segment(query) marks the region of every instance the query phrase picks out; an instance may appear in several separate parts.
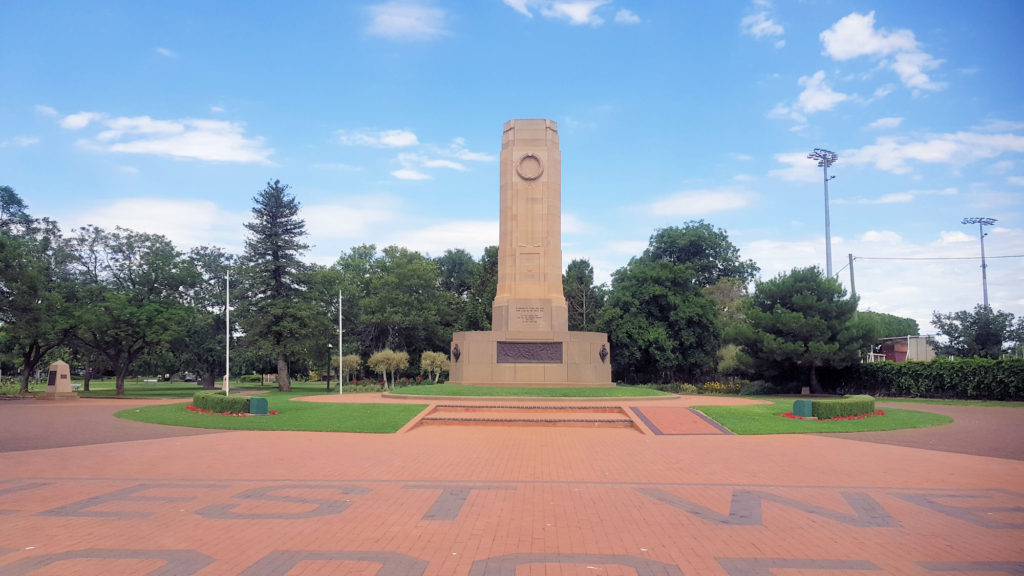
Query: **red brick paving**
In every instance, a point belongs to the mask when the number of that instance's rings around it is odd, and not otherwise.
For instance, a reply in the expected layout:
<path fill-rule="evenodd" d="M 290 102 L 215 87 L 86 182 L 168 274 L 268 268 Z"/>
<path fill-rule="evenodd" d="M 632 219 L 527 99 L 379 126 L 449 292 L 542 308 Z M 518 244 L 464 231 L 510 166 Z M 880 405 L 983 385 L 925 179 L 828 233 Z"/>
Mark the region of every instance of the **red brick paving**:
<path fill-rule="evenodd" d="M 743 574 L 788 576 L 820 574 L 930 574 L 958 567 L 960 574 L 1022 574 L 1024 564 L 1024 462 L 819 436 L 658 436 L 623 429 L 419 427 L 393 436 L 295 432 L 232 432 L 0 453 L 0 574 L 145 574 L 166 562 L 181 574 L 428 574 L 473 576 L 543 574 Z M 0 403 L 0 437 L 8 432 L 5 406 Z M 47 413 L 34 424 L 42 435 L 52 423 Z M 652 403 L 625 401 L 649 411 Z"/>

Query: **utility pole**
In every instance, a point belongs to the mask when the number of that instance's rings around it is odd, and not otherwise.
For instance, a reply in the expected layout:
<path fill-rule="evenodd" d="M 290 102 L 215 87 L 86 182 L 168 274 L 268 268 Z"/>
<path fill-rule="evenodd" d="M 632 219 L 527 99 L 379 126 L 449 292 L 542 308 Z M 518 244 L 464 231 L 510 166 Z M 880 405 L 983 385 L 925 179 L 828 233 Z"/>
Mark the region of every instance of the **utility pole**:
<path fill-rule="evenodd" d="M 856 292 L 854 274 L 854 258 L 851 252 L 848 254 L 849 262 L 850 279 L 851 293 L 851 297 L 856 299 Z"/>
<path fill-rule="evenodd" d="M 824 194 L 825 216 L 826 252 L 826 265 L 827 277 L 832 278 L 832 273 L 831 240 L 830 235 L 829 199 L 828 184 L 829 180 L 836 176 L 829 177 L 827 170 L 838 158 L 837 154 L 828 150 L 817 148 L 807 155 L 808 159 L 816 160 L 818 167 L 824 168 Z"/>
<path fill-rule="evenodd" d="M 986 271 L 987 265 L 985 260 L 984 237 L 988 234 L 984 232 L 984 226 L 992 226 L 997 220 L 993 218 L 981 217 L 971 217 L 962 219 L 962 224 L 978 224 L 981 248 L 981 253 L 982 265 L 981 263 L 983 282 L 983 300 L 985 308 L 989 307 L 989 301 L 987 287 L 987 275 Z"/>

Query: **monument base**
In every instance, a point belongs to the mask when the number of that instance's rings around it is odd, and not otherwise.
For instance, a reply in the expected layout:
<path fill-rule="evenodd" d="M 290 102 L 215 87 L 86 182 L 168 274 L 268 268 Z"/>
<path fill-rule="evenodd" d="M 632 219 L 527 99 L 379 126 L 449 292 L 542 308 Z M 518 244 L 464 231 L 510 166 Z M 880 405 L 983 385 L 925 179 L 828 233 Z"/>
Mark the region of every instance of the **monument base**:
<path fill-rule="evenodd" d="M 605 333 L 558 331 L 478 331 L 454 333 L 450 358 L 449 383 L 465 385 L 531 387 L 613 387 L 607 337 Z"/>

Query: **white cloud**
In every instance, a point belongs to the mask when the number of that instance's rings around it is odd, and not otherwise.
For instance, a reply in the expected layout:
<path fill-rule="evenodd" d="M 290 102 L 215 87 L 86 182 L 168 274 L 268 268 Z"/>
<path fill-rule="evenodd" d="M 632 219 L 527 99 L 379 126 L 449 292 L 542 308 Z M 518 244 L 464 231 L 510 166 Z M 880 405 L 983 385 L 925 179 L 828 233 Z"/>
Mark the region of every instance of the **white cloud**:
<path fill-rule="evenodd" d="M 407 147 L 419 144 L 417 137 L 413 132 L 405 130 L 361 131 L 338 130 L 338 141 L 345 145 L 390 148 Z"/>
<path fill-rule="evenodd" d="M 518 12 L 532 19 L 532 14 L 529 10 L 528 5 L 530 2 L 530 0 L 502 0 L 505 4 L 511 7 Z"/>
<path fill-rule="evenodd" d="M 373 194 L 375 195 L 347 197 L 337 203 L 302 205 L 301 216 L 305 222 L 309 238 L 322 245 L 325 240 L 352 239 L 361 243 L 366 236 L 373 234 L 385 224 L 394 221 L 401 208 L 401 199 L 388 194 Z M 336 259 L 342 248 L 338 248 L 334 254 Z"/>
<path fill-rule="evenodd" d="M 637 24 L 642 20 L 634 13 L 627 9 L 620 9 L 616 14 L 614 20 L 616 23 L 625 24 Z"/>
<path fill-rule="evenodd" d="M 981 159 L 992 158 L 1008 152 L 1024 152 L 1024 137 L 1011 134 L 983 134 L 967 132 L 959 132 L 947 134 L 937 134 L 922 140 L 911 140 L 903 138 L 879 137 L 874 144 L 846 151 L 840 156 L 852 164 L 872 164 L 878 169 L 898 174 L 906 173 L 912 170 L 908 163 L 912 161 L 927 163 L 942 163 L 959 166 Z"/>
<path fill-rule="evenodd" d="M 19 136 L 14 138 L 11 140 L 0 141 L 0 147 L 20 147 L 22 148 L 32 146 L 39 144 L 40 139 L 36 137 L 31 137 Z"/>
<path fill-rule="evenodd" d="M 561 230 L 562 234 L 580 234 L 588 232 L 590 230 L 590 226 L 574 214 L 564 213 L 561 216 Z"/>
<path fill-rule="evenodd" d="M 942 62 L 921 50 L 913 32 L 905 29 L 890 32 L 884 29 L 875 29 L 875 11 L 865 15 L 853 13 L 839 20 L 830 28 L 819 35 L 824 47 L 824 53 L 837 61 L 844 61 L 864 56 L 882 60 L 884 66 L 896 72 L 905 86 L 918 90 L 940 90 L 945 87 L 944 83 L 932 81 L 926 72 L 937 68 Z"/>
<path fill-rule="evenodd" d="M 910 193 L 889 193 L 891 194 L 886 194 L 876 199 L 866 201 L 863 203 L 872 204 L 883 204 L 906 203 L 912 202 L 916 196 Z"/>
<path fill-rule="evenodd" d="M 227 212 L 215 203 L 207 200 L 147 198 L 118 199 L 91 210 L 73 212 L 60 216 L 59 221 L 71 229 L 91 224 L 109 230 L 118 226 L 142 232 L 155 232 L 168 237 L 178 248 L 187 249 L 200 245 L 212 244 L 221 246 L 234 252 L 241 252 L 241 242 L 237 231 L 241 230 L 247 214 Z"/>
<path fill-rule="evenodd" d="M 767 12 L 762 11 L 754 14 L 749 15 L 743 18 L 740 25 L 742 33 L 758 38 L 780 36 L 784 34 L 784 28 L 769 17 Z"/>
<path fill-rule="evenodd" d="M 486 246 L 498 245 L 499 233 L 499 224 L 497 220 L 489 221 L 461 221 L 457 220 L 427 225 L 412 225 L 396 228 L 395 236 L 387 243 L 402 246 L 414 247 L 418 252 L 435 256 L 443 254 L 446 249 L 462 248 L 476 255 L 482 254 Z"/>
<path fill-rule="evenodd" d="M 118 167 L 118 169 L 121 173 L 134 175 L 135 174 L 139 174 L 140 170 L 136 167 L 128 165 L 123 165 Z"/>
<path fill-rule="evenodd" d="M 607 245 L 608 249 L 613 253 L 632 256 L 642 253 L 649 245 L 649 240 L 637 240 L 633 241 L 621 241 L 609 242 Z"/>
<path fill-rule="evenodd" d="M 55 117 L 59 114 L 53 107 L 42 105 L 36 105 L 35 109 L 38 114 L 49 117 Z"/>
<path fill-rule="evenodd" d="M 972 130 L 987 132 L 1011 132 L 1024 130 L 1024 122 L 1001 120 L 990 120 L 979 126 L 972 127 Z"/>
<path fill-rule="evenodd" d="M 897 244 L 901 242 L 902 238 L 898 233 L 891 231 L 884 231 L 869 230 L 860 237 L 862 241 L 870 243 L 876 243 Z"/>
<path fill-rule="evenodd" d="M 807 152 L 800 152 L 796 153 L 789 153 L 777 154 L 774 156 L 777 161 L 789 167 L 771 170 L 770 169 L 769 174 L 774 177 L 787 181 L 806 182 L 817 182 L 821 180 L 822 176 L 821 170 L 817 167 L 815 162 L 807 158 Z"/>
<path fill-rule="evenodd" d="M 165 57 L 173 58 L 178 55 L 171 50 L 161 47 L 156 48 L 156 52 Z"/>
<path fill-rule="evenodd" d="M 82 148 L 96 151 L 135 154 L 145 154 L 178 158 L 223 162 L 270 164 L 269 157 L 274 151 L 265 147 L 263 138 L 245 138 L 243 124 L 224 121 L 197 119 L 165 120 L 152 119 L 148 116 L 105 118 L 103 114 L 84 112 L 66 117 L 60 122 L 63 127 L 75 130 L 83 129 L 94 121 L 99 121 L 106 128 L 94 137 L 80 139 L 77 144 Z"/>
<path fill-rule="evenodd" d="M 213 113 L 221 113 L 225 112 L 225 108 L 224 108 L 220 106 L 211 106 L 210 108 L 210 112 Z"/>
<path fill-rule="evenodd" d="M 405 168 L 393 171 L 390 173 L 396 178 L 402 180 L 424 180 L 431 179 L 430 175 L 423 173 L 411 168 Z"/>
<path fill-rule="evenodd" d="M 458 137 L 453 140 L 451 145 L 445 150 L 440 150 L 439 152 L 456 158 L 465 161 L 488 162 L 497 160 L 496 156 L 489 154 L 471 151 L 466 148 L 464 138 Z"/>
<path fill-rule="evenodd" d="M 363 167 L 342 163 L 319 163 L 311 165 L 311 167 L 316 169 L 331 170 L 352 172 L 350 171 L 361 171 Z"/>
<path fill-rule="evenodd" d="M 467 171 L 466 167 L 462 164 L 454 161 L 442 159 L 422 159 L 422 166 L 429 168 L 447 168 L 459 171 Z"/>
<path fill-rule="evenodd" d="M 974 239 L 963 232 L 959 231 L 940 231 L 940 245 L 956 244 L 968 242 L 972 242 Z"/>
<path fill-rule="evenodd" d="M 92 122 L 101 119 L 104 115 L 94 112 L 79 112 L 79 113 L 66 116 L 60 121 L 60 124 L 63 128 L 71 130 L 79 130 L 85 128 Z"/>
<path fill-rule="evenodd" d="M 368 34 L 393 40 L 406 41 L 415 41 L 430 40 L 446 34 L 445 23 L 446 14 L 444 10 L 437 8 L 425 3 L 396 1 L 368 7 L 371 21 L 366 30 Z"/>
<path fill-rule="evenodd" d="M 733 210 L 745 207 L 750 204 L 752 197 L 750 193 L 725 189 L 716 190 L 688 190 L 675 193 L 655 202 L 650 205 L 650 211 L 658 215 L 687 217 L 700 216 L 715 212 Z"/>
<path fill-rule="evenodd" d="M 810 114 L 821 111 L 831 110 L 835 105 L 850 98 L 845 94 L 833 91 L 825 82 L 825 71 L 818 71 L 812 76 L 801 77 L 797 83 L 805 88 L 798 97 L 797 107 L 806 114 Z"/>
<path fill-rule="evenodd" d="M 1024 177 L 1015 176 L 1007 177 L 1007 182 L 1012 185 L 1019 186 L 1024 186 Z"/>
<path fill-rule="evenodd" d="M 899 127 L 905 118 L 899 117 L 886 117 L 884 118 L 880 118 L 870 123 L 868 128 L 875 129 L 891 129 Z"/>
<path fill-rule="evenodd" d="M 584 25 L 599 26 L 604 23 L 604 19 L 596 14 L 596 10 L 602 6 L 609 4 L 611 0 L 577 0 L 566 2 L 545 2 L 541 4 L 540 11 L 542 15 L 549 18 L 566 20 L 572 25 Z"/>

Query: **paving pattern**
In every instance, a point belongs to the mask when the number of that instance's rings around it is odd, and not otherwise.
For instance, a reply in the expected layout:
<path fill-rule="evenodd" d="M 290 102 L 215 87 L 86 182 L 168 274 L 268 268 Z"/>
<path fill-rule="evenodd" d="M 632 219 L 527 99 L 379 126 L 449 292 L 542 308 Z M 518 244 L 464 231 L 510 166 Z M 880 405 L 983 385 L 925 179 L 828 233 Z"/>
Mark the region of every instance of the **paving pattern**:
<path fill-rule="evenodd" d="M 392 435 L 234 431 L 10 451 L 0 454 L 0 575 L 84 574 L 407 575 L 692 575 L 807 576 L 819 574 L 1024 574 L 1024 461 L 932 450 L 838 437 L 799 435 L 762 436 L 655 434 L 650 429 L 420 426 Z M 41 438 L 55 427 L 51 417 L 72 419 L 103 407 L 82 400 L 66 410 L 43 402 L 32 424 Z M 666 403 L 623 401 L 645 414 L 657 406 L 687 409 L 689 399 Z M 0 403 L 0 437 L 8 433 L 10 403 Z"/>

